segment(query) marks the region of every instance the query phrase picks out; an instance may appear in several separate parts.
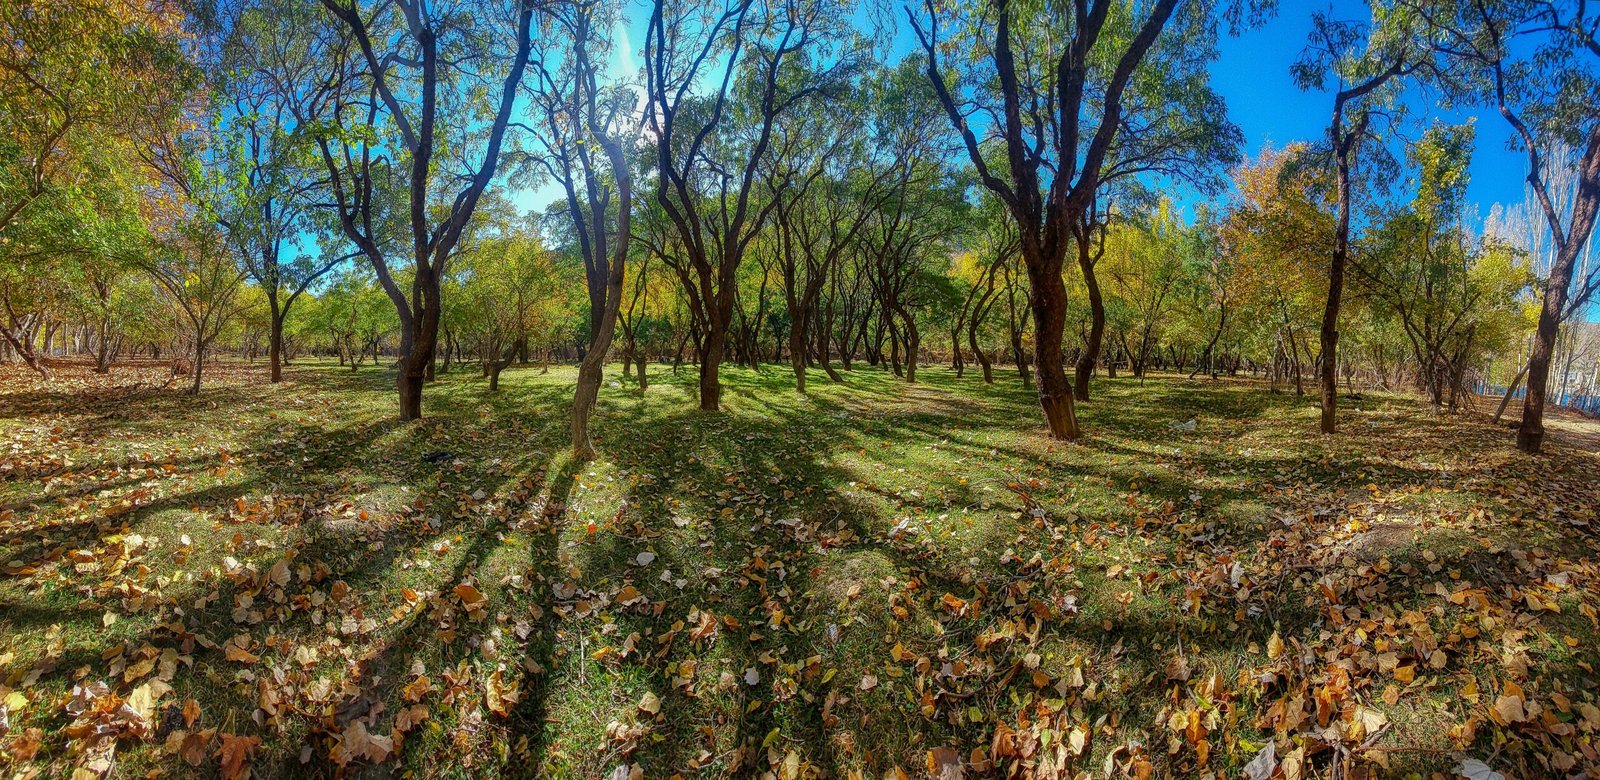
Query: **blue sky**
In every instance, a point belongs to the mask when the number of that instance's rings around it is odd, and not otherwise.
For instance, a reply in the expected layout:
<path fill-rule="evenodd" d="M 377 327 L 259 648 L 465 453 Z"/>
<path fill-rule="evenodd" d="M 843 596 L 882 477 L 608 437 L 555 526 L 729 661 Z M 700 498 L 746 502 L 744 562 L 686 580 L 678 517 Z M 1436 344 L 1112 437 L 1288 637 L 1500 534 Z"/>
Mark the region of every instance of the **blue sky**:
<path fill-rule="evenodd" d="M 1329 8 L 1329 3 L 1306 0 L 1281 0 L 1276 15 L 1262 26 L 1219 42 L 1220 55 L 1210 68 L 1214 88 L 1225 98 L 1231 119 L 1244 131 L 1246 156 L 1254 156 L 1267 144 L 1280 148 L 1294 141 L 1318 141 L 1324 137 L 1332 108 L 1332 92 L 1303 91 L 1295 85 L 1290 69 L 1306 43 L 1314 10 Z M 1407 128 L 1412 135 L 1435 116 L 1458 123 L 1477 113 L 1477 149 L 1470 168 L 1468 201 L 1477 204 L 1480 217 L 1495 203 L 1520 203 L 1523 198 L 1525 156 L 1505 148 L 1511 131 L 1497 114 L 1485 111 L 1458 113 L 1446 116 L 1434 107 L 1437 97 L 1415 88 L 1405 98 L 1414 111 Z M 608 68 L 611 78 L 623 80 L 638 79 L 638 51 L 644 40 L 647 5 L 635 2 L 625 25 L 619 25 L 616 48 Z M 536 189 L 519 192 L 514 200 L 525 208 L 543 208 L 560 196 L 560 190 L 551 182 Z M 898 16 L 890 59 L 897 60 L 915 47 L 915 41 L 903 18 Z M 1340 18 L 1357 18 L 1366 13 L 1366 3 L 1340 0 L 1331 5 Z M 868 23 L 865 13 L 857 13 L 863 27 Z"/>
<path fill-rule="evenodd" d="M 1312 12 L 1328 4 L 1298 0 L 1283 0 L 1275 17 L 1262 27 L 1220 42 L 1220 57 L 1212 65 L 1213 86 L 1226 100 L 1231 119 L 1244 130 L 1247 154 L 1254 155 L 1267 142 L 1278 148 L 1293 141 L 1323 139 L 1331 116 L 1332 92 L 1303 92 L 1295 84 L 1290 71 L 1310 33 Z M 1506 149 L 1511 129 L 1498 114 L 1484 110 L 1446 115 L 1435 107 L 1437 96 L 1415 88 L 1405 96 L 1414 113 L 1410 120 L 1411 135 L 1433 117 L 1457 123 L 1476 113 L 1477 145 L 1470 169 L 1468 201 L 1477 203 L 1482 215 L 1495 203 L 1521 203 L 1526 166 L 1524 154 Z M 1363 3 L 1341 2 L 1332 5 L 1345 18 L 1357 18 L 1365 7 Z"/>

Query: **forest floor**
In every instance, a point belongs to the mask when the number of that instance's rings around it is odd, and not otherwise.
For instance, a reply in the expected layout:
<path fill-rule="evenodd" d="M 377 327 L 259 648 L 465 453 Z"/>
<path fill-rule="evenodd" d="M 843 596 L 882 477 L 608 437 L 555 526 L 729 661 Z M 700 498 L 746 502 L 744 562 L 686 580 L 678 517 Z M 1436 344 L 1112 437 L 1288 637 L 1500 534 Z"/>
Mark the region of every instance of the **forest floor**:
<path fill-rule="evenodd" d="M 1100 379 L 1081 412 L 1086 438 L 1068 446 L 1042 437 L 1033 396 L 1007 371 L 993 383 L 926 368 L 914 387 L 862 365 L 836 385 L 816 371 L 803 397 L 784 368 L 724 370 L 725 412 L 696 411 L 692 370 L 654 366 L 646 394 L 609 376 L 596 420 L 600 461 L 578 466 L 566 456 L 572 368 L 507 370 L 499 394 L 459 368 L 427 389 L 423 423 L 397 422 L 391 373 L 304 363 L 273 387 L 259 365 L 214 370 L 199 398 L 158 387 L 164 366 L 93 375 L 79 365 L 45 385 L 19 367 L 0 367 L 0 765 L 7 776 L 329 776 L 725 777 L 1270 776 L 1565 777 L 1600 764 L 1600 468 L 1584 437 L 1557 435 L 1539 458 L 1515 452 L 1510 432 L 1476 415 L 1434 417 L 1415 399 L 1379 394 L 1345 402 L 1340 436 L 1316 435 L 1316 402 L 1245 381 Z"/>

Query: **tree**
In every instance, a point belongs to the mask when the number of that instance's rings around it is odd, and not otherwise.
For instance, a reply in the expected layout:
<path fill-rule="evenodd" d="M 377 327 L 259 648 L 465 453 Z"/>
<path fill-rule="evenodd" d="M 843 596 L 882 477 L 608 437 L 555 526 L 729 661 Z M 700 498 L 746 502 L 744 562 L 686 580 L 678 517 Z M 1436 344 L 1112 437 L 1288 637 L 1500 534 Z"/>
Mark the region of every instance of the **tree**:
<path fill-rule="evenodd" d="M 1016 248 L 1014 225 L 999 203 L 991 196 L 981 197 L 978 207 L 971 211 L 978 225 L 968 236 L 969 250 L 958 255 L 952 269 L 956 279 L 967 285 L 968 291 L 953 320 L 951 328 L 953 362 L 959 378 L 965 367 L 960 344 L 964 336 L 970 354 L 980 365 L 985 383 L 993 383 L 990 355 L 979 343 L 979 333 L 998 299 L 995 295 L 996 278 L 1002 264 L 1013 261 Z"/>
<path fill-rule="evenodd" d="M 252 8 L 232 23 L 223 65 L 227 70 L 220 91 L 231 98 L 231 104 L 220 112 L 219 136 L 225 145 L 221 162 L 229 177 L 218 219 L 235 245 L 250 276 L 263 291 L 269 311 L 269 382 L 281 382 L 284 359 L 284 324 L 296 300 L 328 272 L 360 254 L 340 251 L 332 240 L 319 240 L 316 253 L 301 243 L 308 231 L 321 236 L 330 231 L 312 220 L 310 196 L 318 183 L 312 171 L 309 145 L 267 71 L 251 68 L 252 42 L 260 38 L 249 29 L 255 25 L 272 24 Z"/>
<path fill-rule="evenodd" d="M 357 268 L 348 268 L 332 278 L 306 316 L 307 324 L 327 336 L 327 342 L 338 355 L 341 365 L 348 365 L 352 372 L 356 371 L 368 353 L 377 361 L 381 343 L 398 329 L 398 320 L 385 292 Z"/>
<path fill-rule="evenodd" d="M 79 264 L 104 247 L 96 242 L 110 232 L 139 228 L 124 216 L 133 210 L 129 193 L 135 179 L 120 159 L 132 153 L 124 143 L 149 97 L 168 93 L 185 94 L 193 74 L 181 47 L 186 17 L 178 4 L 159 1 L 139 4 L 90 0 L 63 0 L 45 3 L 6 3 L 0 6 L 0 138 L 0 309 L 0 338 L 34 370 L 48 377 L 48 368 L 35 353 L 33 341 L 49 303 L 66 299 L 68 280 L 84 281 Z"/>
<path fill-rule="evenodd" d="M 1527 387 L 1516 445 L 1525 452 L 1539 453 L 1544 437 L 1543 412 L 1549 387 L 1549 371 L 1561 324 L 1586 303 L 1596 289 L 1592 277 L 1574 289 L 1577 264 L 1600 216 L 1600 102 L 1593 97 L 1600 92 L 1600 16 L 1582 0 L 1463 0 L 1451 3 L 1412 0 L 1414 7 L 1441 31 L 1432 48 L 1465 71 L 1447 83 L 1447 94 L 1459 102 L 1492 106 L 1513 130 L 1513 138 L 1528 158 L 1527 185 L 1536 198 L 1539 213 L 1548 227 L 1554 250 L 1543 292 L 1534 341 L 1527 363 Z M 1578 150 L 1572 199 L 1564 204 L 1553 187 L 1553 160 L 1562 146 Z"/>
<path fill-rule="evenodd" d="M 842 83 L 855 63 L 853 50 L 829 57 L 828 44 L 849 14 L 830 0 L 728 0 L 724 4 L 654 1 L 644 51 L 647 103 L 644 114 L 655 149 L 656 199 L 682 250 L 681 263 L 663 255 L 679 276 L 693 312 L 700 366 L 699 405 L 706 411 L 720 408 L 719 366 L 727 349 L 737 292 L 738 271 L 748 249 L 778 202 L 759 198 L 760 171 L 769 154 L 777 121 L 813 96 Z M 721 73 L 707 95 L 698 90 L 720 61 Z"/>
<path fill-rule="evenodd" d="M 572 279 L 559 273 L 552 262 L 553 254 L 542 245 L 530 230 L 510 230 L 482 240 L 461 251 L 457 261 L 452 264 L 452 275 L 460 289 L 450 290 L 462 300 L 462 335 L 474 341 L 491 392 L 498 391 L 500 374 L 514 359 L 519 347 L 524 348 L 537 337 L 547 338 L 553 330 L 559 304 L 565 303 L 559 288 Z"/>
<path fill-rule="evenodd" d="M 191 382 L 188 392 L 195 396 L 201 389 L 204 361 L 213 342 L 232 318 L 240 312 L 243 301 L 239 294 L 245 273 L 226 247 L 210 220 L 191 212 L 168 219 L 160 218 L 161 227 L 147 249 L 132 260 L 156 282 L 190 329 L 188 338 L 192 363 L 189 367 Z"/>
<path fill-rule="evenodd" d="M 958 132 L 981 183 L 1004 203 L 1018 226 L 1020 254 L 1032 289 L 1028 300 L 1034 318 L 1038 397 L 1052 438 L 1073 439 L 1080 434 L 1062 351 L 1067 299 L 1061 271 L 1075 228 L 1101 188 L 1113 143 L 1125 124 L 1124 98 L 1135 73 L 1177 10 L 1179 0 L 1155 0 L 1142 19 L 1131 19 L 1111 0 L 1038 8 L 1008 0 L 990 0 L 969 19 L 949 19 L 958 12 L 926 0 L 920 14 L 905 8 L 926 57 L 926 72 L 951 124 Z M 974 33 L 963 40 L 976 67 L 953 86 L 940 61 L 942 25 L 969 31 L 993 30 L 988 38 Z M 971 126 L 970 104 L 979 104 L 984 122 L 1003 145 L 1005 168 L 997 174 Z M 1182 18 L 1184 26 L 1205 27 L 1208 8 L 1191 2 Z M 1028 35 L 1064 29 L 1062 36 Z"/>
<path fill-rule="evenodd" d="M 660 264 L 652 265 L 653 252 L 643 251 L 635 262 L 624 308 L 620 313 L 618 324 L 623 330 L 624 337 L 623 372 L 624 380 L 636 369 L 639 390 L 642 394 L 649 387 L 648 368 L 650 352 L 660 348 L 662 340 L 670 337 L 673 329 L 667 315 L 667 307 L 675 301 L 675 279 L 662 272 Z M 637 241 L 636 246 L 646 243 Z"/>
<path fill-rule="evenodd" d="M 63 0 L 45 3 L 5 3 L 0 14 L 0 124 L 0 238 L 33 207 L 61 194 L 81 168 L 83 145 L 124 135 L 130 114 L 136 114 L 147 98 L 172 88 L 182 94 L 190 72 L 180 49 L 185 17 L 181 5 L 167 2 L 127 3 L 98 0 Z"/>
<path fill-rule="evenodd" d="M 208 41 L 222 53 L 207 64 L 208 97 L 200 104 L 205 113 L 191 117 L 185 107 L 196 102 L 192 96 L 172 95 L 167 106 L 153 100 L 154 113 L 138 146 L 144 162 L 197 206 L 221 230 L 246 273 L 261 290 L 268 310 L 269 382 L 282 382 L 284 324 L 296 300 L 325 274 L 360 253 L 341 253 L 331 241 L 320 241 L 316 252 L 303 245 L 307 236 L 322 229 L 311 220 L 313 180 L 307 140 L 299 131 L 284 93 L 279 92 L 272 69 L 261 66 L 258 44 L 271 38 L 273 9 L 244 5 L 219 38 Z"/>
<path fill-rule="evenodd" d="M 1216 221 L 1214 213 L 1209 212 L 1199 222 L 1198 251 L 1186 257 L 1183 291 L 1193 335 L 1204 340 L 1204 346 L 1196 356 L 1194 367 L 1188 376 L 1191 380 L 1203 370 L 1208 371 L 1214 379 L 1218 377 L 1223 338 L 1229 331 L 1230 322 L 1237 322 L 1239 269 L 1224 250 L 1221 238 L 1221 224 Z"/>
<path fill-rule="evenodd" d="M 1330 183 L 1324 168 L 1315 164 L 1310 147 L 1300 143 L 1282 150 L 1266 149 L 1258 156 L 1235 169 L 1233 176 L 1238 194 L 1222 221 L 1219 236 L 1224 254 L 1236 270 L 1234 284 L 1242 319 L 1254 320 L 1268 345 L 1268 361 L 1275 388 L 1281 367 L 1292 371 L 1297 391 L 1301 391 L 1302 329 L 1315 320 L 1326 301 L 1326 281 L 1335 221 Z"/>
<path fill-rule="evenodd" d="M 632 178 L 621 136 L 631 132 L 635 95 L 630 89 L 604 91 L 599 87 L 597 62 L 611 50 L 610 32 L 617 20 L 600 12 L 609 7 L 587 0 L 545 8 L 546 14 L 568 41 L 561 68 L 552 73 L 541 60 L 535 97 L 543 111 L 543 142 L 549 154 L 539 159 L 562 188 L 584 266 L 584 279 L 589 295 L 589 345 L 580 365 L 571 422 L 571 442 L 575 457 L 587 461 L 596 455 L 588 429 L 620 311 L 626 263 L 631 241 Z"/>
<path fill-rule="evenodd" d="M 1430 56 L 1424 41 L 1414 28 L 1416 16 L 1374 3 L 1372 24 L 1337 20 L 1322 11 L 1314 15 L 1310 44 L 1294 67 L 1295 78 L 1302 88 L 1322 88 L 1330 76 L 1337 82 L 1327 139 L 1335 171 L 1337 212 L 1328 275 L 1329 282 L 1320 331 L 1321 433 L 1336 433 L 1338 324 L 1350 249 L 1350 221 L 1352 202 L 1352 165 L 1359 146 L 1373 140 L 1373 119 L 1389 117 L 1385 110 L 1393 107 L 1399 80 L 1427 65 Z"/>
<path fill-rule="evenodd" d="M 1137 376 L 1144 377 L 1152 350 L 1161 336 L 1188 258 L 1200 254 L 1193 250 L 1197 237 L 1177 220 L 1170 201 L 1162 200 L 1147 218 L 1135 221 L 1122 221 L 1112 229 L 1106 241 L 1107 249 L 1105 253 L 1112 294 L 1122 302 L 1133 315 L 1132 325 L 1137 329 L 1138 339 L 1129 355 L 1131 371 Z"/>
<path fill-rule="evenodd" d="M 822 309 L 824 293 L 842 270 L 845 255 L 856 247 L 857 239 L 883 201 L 894 166 L 875 164 L 861 125 L 848 122 L 848 116 L 876 103 L 863 86 L 827 101 L 818 101 L 795 113 L 779 132 L 779 146 L 784 150 L 767 169 L 768 196 L 774 201 L 772 249 L 780 277 L 788 320 L 788 344 L 797 392 L 806 393 L 807 364 L 816 356 L 832 381 L 842 381 L 829 360 L 831 343 Z"/>
<path fill-rule="evenodd" d="M 299 32 L 283 24 L 322 24 L 312 61 L 324 66 L 316 73 L 304 68 L 302 57 L 280 58 L 280 93 L 293 96 L 291 112 L 299 125 L 315 129 L 314 140 L 326 169 L 328 201 L 345 236 L 371 264 L 402 324 L 397 382 L 401 420 L 421 419 L 423 385 L 435 357 L 442 311 L 441 282 L 453 252 L 499 166 L 504 140 L 532 49 L 535 0 L 511 0 L 469 13 L 421 0 L 370 3 L 363 0 L 321 0 L 327 16 L 288 14 L 270 34 L 286 43 L 271 43 L 266 50 L 291 50 Z M 391 176 L 404 194 L 398 196 L 410 250 L 403 255 L 410 278 L 410 291 L 401 288 L 387 230 L 383 178 Z M 435 189 L 436 177 L 457 184 L 452 196 Z M 480 89 L 493 97 L 488 115 L 479 112 Z M 393 138 L 378 137 L 374 130 L 381 123 L 396 130 Z M 352 64 L 344 56 L 352 49 L 358 59 Z"/>
<path fill-rule="evenodd" d="M 1150 180 L 1155 176 L 1174 184 L 1184 184 L 1205 195 L 1216 195 L 1225 183 L 1221 173 L 1239 163 L 1243 132 L 1228 119 L 1225 101 L 1210 88 L 1209 62 L 1216 56 L 1215 33 L 1208 24 L 1188 23 L 1164 33 L 1146 55 L 1122 100 L 1122 128 L 1116 133 L 1099 174 L 1100 183 L 1072 226 L 1078 269 L 1083 281 L 1090 314 L 1089 328 L 1074 370 L 1073 396 L 1079 401 L 1090 401 L 1090 382 L 1102 351 L 1106 315 L 1096 267 L 1104 247 L 1103 239 L 1118 204 L 1132 210 L 1150 201 Z"/>
<path fill-rule="evenodd" d="M 1407 152 L 1417 171 L 1417 193 L 1409 205 L 1393 214 L 1375 230 L 1372 241 L 1355 256 L 1355 266 L 1380 303 L 1398 319 L 1407 338 L 1425 390 L 1434 409 L 1456 408 L 1468 366 L 1489 349 L 1504 348 L 1514 327 L 1520 294 L 1529 285 L 1526 269 L 1508 247 L 1474 239 L 1466 228 L 1463 203 L 1474 133 L 1470 126 L 1432 126 Z"/>

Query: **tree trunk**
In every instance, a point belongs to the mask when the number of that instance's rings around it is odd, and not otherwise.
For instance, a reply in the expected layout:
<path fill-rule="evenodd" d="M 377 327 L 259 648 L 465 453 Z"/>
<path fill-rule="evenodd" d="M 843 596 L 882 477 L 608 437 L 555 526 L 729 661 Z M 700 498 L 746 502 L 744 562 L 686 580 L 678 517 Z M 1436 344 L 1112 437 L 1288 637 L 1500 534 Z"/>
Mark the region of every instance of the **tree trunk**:
<path fill-rule="evenodd" d="M 1558 258 L 1552 269 L 1540 313 L 1534 342 L 1527 366 L 1527 388 L 1516 442 L 1519 450 L 1535 455 L 1541 451 L 1544 434 L 1543 417 L 1552 354 L 1560 325 L 1560 313 L 1564 305 L 1572 270 L 1572 261 Z"/>
<path fill-rule="evenodd" d="M 1350 187 L 1348 162 L 1341 157 L 1338 162 L 1338 191 L 1339 209 L 1333 250 L 1329 270 L 1329 286 L 1320 328 L 1320 380 L 1321 402 L 1320 431 L 1324 434 L 1336 434 L 1337 387 L 1336 378 L 1338 324 L 1348 251 L 1350 211 Z M 1299 370 L 1297 365 L 1296 374 L 1298 391 Z"/>
<path fill-rule="evenodd" d="M 106 324 L 102 321 L 98 340 L 94 373 L 101 374 L 108 374 L 110 370 L 112 352 L 110 340 L 108 337 Z"/>
<path fill-rule="evenodd" d="M 806 394 L 806 357 L 807 351 L 803 329 L 796 327 L 792 327 L 789 336 L 790 361 L 795 375 L 796 393 Z"/>
<path fill-rule="evenodd" d="M 916 384 L 916 371 L 919 358 L 920 340 L 920 334 L 911 319 L 907 318 L 905 338 L 906 373 L 905 377 L 908 384 Z"/>
<path fill-rule="evenodd" d="M 711 327 L 706 335 L 705 346 L 699 366 L 699 409 L 706 411 L 716 411 L 720 409 L 721 390 L 719 380 L 718 370 L 724 354 L 726 338 L 726 328 Z"/>
<path fill-rule="evenodd" d="M 1022 384 L 1024 388 L 1032 388 L 1033 384 L 1031 375 L 1028 366 L 1025 354 L 1022 347 L 1020 338 L 1014 336 L 1011 342 L 1013 356 Z"/>
<path fill-rule="evenodd" d="M 418 301 L 420 311 L 402 344 L 397 381 L 401 421 L 421 420 L 423 387 L 432 372 L 441 316 L 440 288 L 437 276 L 430 272 L 425 277 L 413 280 L 413 289 Z M 374 343 L 374 361 L 378 362 L 377 349 Z"/>
<path fill-rule="evenodd" d="M 962 351 L 961 338 L 963 323 L 958 319 L 952 328 L 951 335 L 952 357 L 952 366 L 958 379 L 963 376 L 965 367 Z"/>
<path fill-rule="evenodd" d="M 967 330 L 968 344 L 970 352 L 978 362 L 982 370 L 983 380 L 986 384 L 993 384 L 992 364 L 990 357 L 980 348 L 977 338 L 977 331 L 981 323 L 981 312 L 987 311 L 981 308 L 975 311 L 968 324 Z"/>
<path fill-rule="evenodd" d="M 1517 448 L 1531 454 L 1540 453 L 1544 435 L 1543 412 L 1549 387 L 1549 373 L 1557 343 L 1569 287 L 1579 247 L 1568 250 L 1569 245 L 1559 248 L 1546 288 L 1533 345 L 1526 370 L 1528 390 L 1525 394 L 1522 419 L 1517 438 Z M 1564 395 L 1567 371 L 1563 371 L 1562 385 L 1555 403 L 1559 406 Z"/>
<path fill-rule="evenodd" d="M 406 357 L 402 362 L 401 370 L 397 374 L 397 383 L 400 417 L 402 421 L 411 421 L 421 419 L 422 415 L 421 399 L 425 377 L 426 362 L 417 360 L 414 354 Z"/>
<path fill-rule="evenodd" d="M 621 267 L 608 275 L 606 309 L 588 350 L 580 364 L 572 417 L 572 444 L 575 457 L 580 460 L 591 460 L 597 456 L 589 431 L 589 426 L 603 379 L 603 366 L 611 345 L 619 312 L 623 278 Z M 641 389 L 644 372 L 641 365 Z M 622 230 L 627 230 L 625 221 Z"/>
<path fill-rule="evenodd" d="M 0 326 L 0 331 L 16 353 L 28 367 L 37 373 L 45 380 L 50 380 L 52 376 L 48 368 L 32 348 L 33 336 L 33 329 L 26 326 L 17 329 L 21 333 L 13 333 L 13 329 Z"/>
<path fill-rule="evenodd" d="M 197 337 L 194 353 L 194 358 L 192 372 L 192 383 L 188 393 L 190 395 L 198 395 L 201 389 L 202 379 L 203 365 L 205 354 L 205 350 L 203 341 Z"/>
<path fill-rule="evenodd" d="M 1221 308 L 1218 327 L 1214 332 L 1201 357 L 1197 358 L 1193 371 L 1187 377 L 1192 379 L 1205 367 L 1215 380 L 1218 375 L 1214 367 L 1215 363 L 1215 356 L 1214 351 L 1226 325 L 1227 315 L 1227 309 L 1225 303 Z"/>
<path fill-rule="evenodd" d="M 820 367 L 824 370 L 832 383 L 844 382 L 843 378 L 833 366 L 831 360 L 831 340 L 829 334 L 831 327 L 831 318 L 826 324 L 818 328 L 818 337 L 816 341 L 816 350 Z"/>
<path fill-rule="evenodd" d="M 283 325 L 283 314 L 278 308 L 277 303 L 273 299 L 270 314 L 269 355 L 270 373 L 269 382 L 274 384 L 282 382 Z"/>
<path fill-rule="evenodd" d="M 1082 272 L 1091 313 L 1090 331 L 1085 342 L 1085 347 L 1076 364 L 1073 391 L 1076 401 L 1090 401 L 1090 381 L 1102 349 L 1105 327 L 1105 310 L 1101 291 L 1085 238 L 1079 242 L 1079 264 Z"/>
<path fill-rule="evenodd" d="M 1066 440 L 1079 438 L 1080 430 L 1074 409 L 1073 388 L 1066 376 L 1062 348 L 1066 303 L 1065 288 L 1059 273 L 1055 273 L 1046 278 L 1034 278 L 1030 302 L 1034 315 L 1037 392 L 1052 438 Z"/>

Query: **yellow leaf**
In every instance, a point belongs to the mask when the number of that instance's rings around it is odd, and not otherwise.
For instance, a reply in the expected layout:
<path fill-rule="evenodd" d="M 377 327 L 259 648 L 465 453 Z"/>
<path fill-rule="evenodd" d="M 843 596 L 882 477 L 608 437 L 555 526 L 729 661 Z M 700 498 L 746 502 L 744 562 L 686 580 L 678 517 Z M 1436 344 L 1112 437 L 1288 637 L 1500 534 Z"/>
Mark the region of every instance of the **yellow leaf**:
<path fill-rule="evenodd" d="M 1525 710 L 1524 699 L 1519 695 L 1501 695 L 1496 700 L 1493 710 L 1496 720 L 1503 724 L 1509 724 L 1524 721 L 1528 718 Z"/>
<path fill-rule="evenodd" d="M 653 716 L 659 713 L 661 708 L 661 703 L 658 696 L 653 692 L 647 691 L 639 702 L 638 706 L 639 710 Z"/>
<path fill-rule="evenodd" d="M 507 689 L 500 670 L 496 670 L 487 678 L 486 683 L 485 699 L 487 707 L 494 713 L 503 717 L 509 714 L 509 705 L 514 699 L 512 692 Z"/>

